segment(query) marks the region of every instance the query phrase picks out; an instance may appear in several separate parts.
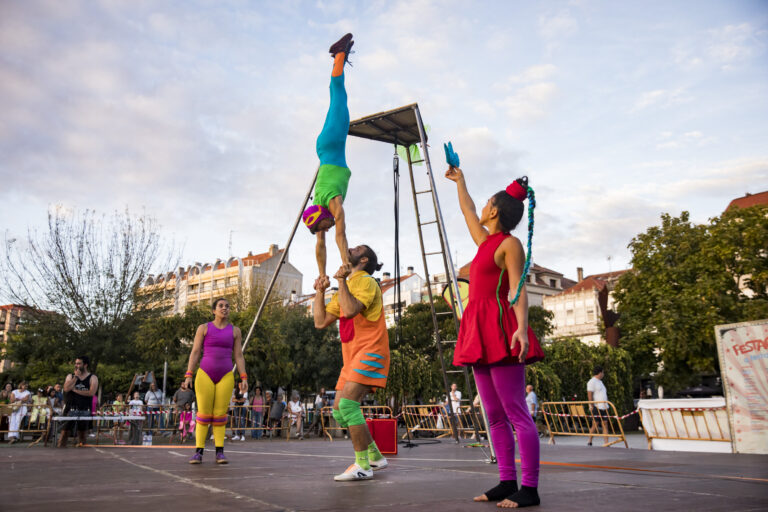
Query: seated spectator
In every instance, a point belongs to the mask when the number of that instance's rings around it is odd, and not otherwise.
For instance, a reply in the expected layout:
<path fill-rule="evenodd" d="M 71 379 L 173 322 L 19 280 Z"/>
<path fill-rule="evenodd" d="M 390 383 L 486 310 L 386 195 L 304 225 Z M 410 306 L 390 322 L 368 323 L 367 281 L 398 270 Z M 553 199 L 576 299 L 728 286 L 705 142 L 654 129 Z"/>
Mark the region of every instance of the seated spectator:
<path fill-rule="evenodd" d="M 31 405 L 32 405 L 30 414 L 29 425 L 30 429 L 35 428 L 39 428 L 41 424 L 45 424 L 49 414 L 48 401 L 42 388 L 38 388 L 36 395 L 32 399 Z"/>
<path fill-rule="evenodd" d="M 195 419 L 192 410 L 190 402 L 185 402 L 184 407 L 180 414 L 180 418 L 179 429 L 181 433 L 181 443 L 184 443 L 188 435 L 190 436 L 194 434 L 195 424 Z"/>
<path fill-rule="evenodd" d="M 0 390 L 0 432 L 4 431 L 8 431 L 9 421 L 9 417 L 13 409 L 8 405 L 11 402 L 13 387 L 10 382 L 5 384 L 2 390 Z M 0 433 L 0 439 L 4 439 L 4 435 Z"/>
<path fill-rule="evenodd" d="M 296 437 L 303 440 L 303 419 L 305 414 L 303 406 L 300 400 L 300 395 L 298 391 L 294 390 L 291 395 L 291 399 L 288 404 L 286 409 L 287 415 L 290 420 L 288 431 L 290 435 L 290 428 L 294 426 L 296 427 Z"/>
<path fill-rule="evenodd" d="M 27 413 L 27 406 L 31 401 L 31 394 L 27 388 L 27 383 L 23 380 L 19 385 L 18 389 L 12 391 L 11 398 L 11 403 L 14 407 L 9 419 L 9 432 L 8 436 L 11 444 L 19 441 L 19 431 L 23 420 Z"/>
<path fill-rule="evenodd" d="M 63 403 L 59 398 L 54 388 L 50 387 L 48 391 L 47 398 L 47 403 L 53 411 L 54 415 L 61 415 L 63 410 Z"/>

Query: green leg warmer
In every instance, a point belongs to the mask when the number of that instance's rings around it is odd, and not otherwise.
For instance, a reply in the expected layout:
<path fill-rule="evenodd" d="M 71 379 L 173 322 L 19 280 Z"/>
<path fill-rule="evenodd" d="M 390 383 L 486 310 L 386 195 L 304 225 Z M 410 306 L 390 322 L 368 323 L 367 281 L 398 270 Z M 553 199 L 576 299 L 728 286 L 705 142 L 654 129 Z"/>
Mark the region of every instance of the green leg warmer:
<path fill-rule="evenodd" d="M 333 409 L 332 414 L 338 425 L 343 428 L 347 428 L 348 424 L 344 417 L 343 413 L 339 410 L 335 409 Z"/>
<path fill-rule="evenodd" d="M 365 425 L 365 420 L 360 408 L 360 404 L 361 403 L 344 398 L 339 401 L 339 408 L 346 422 L 350 426 L 361 425 Z"/>

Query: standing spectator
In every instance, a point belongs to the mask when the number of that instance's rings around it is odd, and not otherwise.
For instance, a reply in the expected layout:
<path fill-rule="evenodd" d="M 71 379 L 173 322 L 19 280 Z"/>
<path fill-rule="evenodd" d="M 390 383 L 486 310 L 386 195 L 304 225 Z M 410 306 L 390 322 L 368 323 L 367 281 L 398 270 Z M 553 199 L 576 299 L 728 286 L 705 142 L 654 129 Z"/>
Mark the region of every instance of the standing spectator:
<path fill-rule="evenodd" d="M 180 387 L 174 394 L 172 398 L 172 402 L 176 407 L 179 412 L 183 410 L 188 402 L 191 405 L 195 400 L 195 396 L 194 391 L 187 386 L 186 380 L 182 380 Z"/>
<path fill-rule="evenodd" d="M 269 419 L 270 437 L 271 437 L 274 429 L 282 427 L 281 423 L 282 423 L 283 414 L 285 410 L 286 404 L 284 400 L 284 396 L 282 394 L 278 394 L 276 400 L 272 403 L 269 414 Z"/>
<path fill-rule="evenodd" d="M 454 414 L 461 414 L 461 403 L 462 393 L 457 388 L 457 384 L 452 382 L 450 392 L 450 397 L 451 405 Z"/>
<path fill-rule="evenodd" d="M 195 396 L 194 392 L 187 384 L 186 379 L 181 382 L 180 387 L 174 394 L 171 401 L 174 405 L 174 412 L 173 423 L 175 424 L 180 418 L 180 414 L 184 409 L 186 404 L 189 403 L 191 407 L 195 400 Z"/>
<path fill-rule="evenodd" d="M 290 435 L 290 427 L 294 425 L 296 426 L 296 437 L 303 440 L 303 419 L 305 414 L 303 406 L 300 400 L 300 393 L 295 389 L 292 393 L 291 398 L 287 406 L 287 414 L 290 419 L 288 430 L 288 435 Z"/>
<path fill-rule="evenodd" d="M 146 393 L 144 399 L 147 406 L 146 410 L 148 415 L 148 429 L 151 430 L 155 428 L 156 423 L 158 423 L 161 429 L 164 427 L 161 414 L 160 413 L 165 397 L 162 391 L 158 389 L 157 384 L 153 381 L 150 385 L 150 389 Z"/>
<path fill-rule="evenodd" d="M 134 415 L 139 416 L 142 414 L 144 407 L 144 402 L 141 400 L 139 391 L 135 391 L 132 398 L 128 404 L 130 408 L 129 411 L 130 415 Z"/>
<path fill-rule="evenodd" d="M 538 401 L 537 396 L 533 390 L 533 386 L 529 384 L 526 387 L 526 396 L 525 400 L 530 414 L 535 423 L 538 410 Z"/>
<path fill-rule="evenodd" d="M 11 404 L 15 406 L 10 416 L 9 427 L 9 439 L 11 444 L 19 441 L 19 429 L 23 420 L 27 413 L 27 409 L 26 404 L 31 403 L 31 394 L 27 389 L 27 383 L 23 380 L 19 385 L 18 389 L 12 391 L 11 398 Z"/>
<path fill-rule="evenodd" d="M 232 425 L 233 435 L 232 440 L 238 440 L 245 441 L 245 429 L 244 431 L 247 415 L 247 401 L 248 397 L 247 388 L 242 380 L 234 387 Z"/>
<path fill-rule="evenodd" d="M 265 399 L 262 394 L 262 390 L 260 386 L 256 386 L 253 392 L 253 397 L 251 402 L 252 410 L 252 423 L 254 428 L 251 433 L 252 438 L 260 439 L 263 435 L 262 426 L 263 416 L 265 405 Z"/>
<path fill-rule="evenodd" d="M 315 398 L 313 410 L 313 420 L 308 429 L 308 436 L 312 431 L 317 431 L 319 437 L 323 435 L 324 429 L 322 419 L 323 410 L 328 404 L 325 388 L 321 388 Z"/>
<path fill-rule="evenodd" d="M 600 365 L 594 367 L 593 376 L 588 382 L 587 387 L 589 401 L 600 402 L 591 406 L 592 424 L 589 431 L 590 435 L 588 439 L 588 446 L 592 446 L 592 434 L 597 431 L 597 420 L 599 416 L 601 422 L 603 435 L 607 435 L 607 432 L 608 400 L 607 390 L 602 380 L 604 376 L 604 370 Z"/>
<path fill-rule="evenodd" d="M 78 420 L 77 418 L 91 416 L 92 397 L 96 394 L 99 385 L 97 376 L 89 372 L 90 362 L 88 356 L 80 356 L 75 360 L 74 373 L 67 376 L 63 387 L 64 394 L 66 392 L 64 414 L 76 419 L 64 422 L 62 429 L 62 434 L 58 444 L 60 448 L 66 447 L 68 437 L 73 429 L 77 434 L 79 441 L 78 446 L 84 446 L 86 433 L 92 427 L 91 420 Z"/>

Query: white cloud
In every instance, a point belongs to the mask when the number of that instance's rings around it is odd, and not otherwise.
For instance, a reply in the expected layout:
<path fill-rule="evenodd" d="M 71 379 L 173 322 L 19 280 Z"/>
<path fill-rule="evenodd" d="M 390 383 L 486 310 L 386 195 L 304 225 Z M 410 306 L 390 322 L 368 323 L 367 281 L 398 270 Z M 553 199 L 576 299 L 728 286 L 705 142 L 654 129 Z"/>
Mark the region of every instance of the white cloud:
<path fill-rule="evenodd" d="M 521 121 L 532 121 L 545 117 L 552 102 L 557 97 L 558 89 L 554 83 L 548 82 L 544 82 L 523 87 L 519 89 L 513 94 L 500 101 L 500 105 L 506 109 L 507 114 L 510 119 Z"/>
<path fill-rule="evenodd" d="M 561 39 L 575 34 L 578 30 L 578 21 L 572 16 L 568 10 L 562 10 L 556 13 L 549 13 L 539 17 L 539 33 L 546 39 Z"/>
<path fill-rule="evenodd" d="M 710 31 L 710 42 L 707 48 L 707 54 L 714 60 L 722 65 L 723 69 L 728 69 L 757 55 L 762 53 L 765 47 L 765 38 L 768 32 L 764 30 L 759 31 L 752 27 L 750 23 L 743 23 L 738 25 L 728 25 Z"/>
<path fill-rule="evenodd" d="M 636 112 L 650 107 L 665 108 L 677 104 L 690 101 L 692 99 L 684 88 L 678 88 L 673 90 L 659 89 L 642 93 L 636 100 L 629 112 Z"/>

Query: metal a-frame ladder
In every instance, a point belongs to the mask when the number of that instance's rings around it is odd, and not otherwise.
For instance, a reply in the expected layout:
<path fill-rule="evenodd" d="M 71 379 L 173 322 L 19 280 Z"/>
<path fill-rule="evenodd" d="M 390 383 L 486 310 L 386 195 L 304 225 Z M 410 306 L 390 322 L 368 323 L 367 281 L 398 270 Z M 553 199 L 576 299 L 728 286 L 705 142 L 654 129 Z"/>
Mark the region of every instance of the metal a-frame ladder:
<path fill-rule="evenodd" d="M 445 351 L 448 346 L 456 344 L 456 340 L 442 340 L 439 330 L 439 316 L 452 314 L 457 334 L 459 330 L 459 318 L 463 311 L 462 300 L 454 300 L 454 291 L 458 290 L 456 273 L 449 246 L 443 217 L 436 189 L 429 157 L 426 134 L 418 105 L 414 103 L 400 108 L 368 116 L 351 122 L 349 135 L 388 143 L 405 147 L 418 232 L 433 325 L 433 338 L 439 354 L 454 439 L 459 442 L 459 422 L 450 397 L 449 374 L 463 374 L 465 388 L 470 398 L 470 411 L 473 418 L 478 418 L 472 398 L 473 392 L 472 377 L 466 367 L 454 367 L 445 361 Z M 449 286 L 451 303 L 457 305 L 448 312 L 437 312 L 435 306 L 435 296 L 432 285 L 453 283 Z M 435 256 L 440 257 L 446 281 L 432 283 L 430 275 L 429 258 Z M 419 196 L 426 196 L 431 198 L 433 216 L 425 220 L 424 214 L 430 214 L 427 206 L 424 213 L 419 203 Z M 420 144 L 421 160 L 412 160 L 410 148 L 413 144 Z M 426 181 L 420 173 L 414 173 L 414 165 L 424 163 Z M 476 439 L 480 439 L 476 421 L 472 420 Z M 429 243 L 439 242 L 439 246 L 426 247 L 425 240 Z M 495 459 L 491 442 L 490 462 Z"/>

